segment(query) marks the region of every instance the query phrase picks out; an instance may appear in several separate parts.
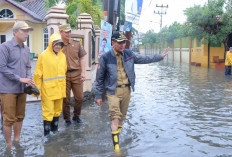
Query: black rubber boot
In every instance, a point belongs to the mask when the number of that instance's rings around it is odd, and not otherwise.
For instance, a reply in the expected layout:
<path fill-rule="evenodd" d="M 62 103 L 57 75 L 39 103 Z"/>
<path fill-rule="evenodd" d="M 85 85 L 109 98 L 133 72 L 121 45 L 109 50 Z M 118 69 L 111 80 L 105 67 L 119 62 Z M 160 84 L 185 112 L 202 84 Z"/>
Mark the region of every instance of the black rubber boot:
<path fill-rule="evenodd" d="M 51 130 L 54 134 L 55 133 L 59 130 L 58 129 L 59 117 L 53 117 L 53 121 L 51 123 Z"/>
<path fill-rule="evenodd" d="M 44 121 L 46 120 L 43 121 L 44 127 L 44 136 L 46 136 L 50 134 L 51 128 L 51 122 L 49 121 Z"/>

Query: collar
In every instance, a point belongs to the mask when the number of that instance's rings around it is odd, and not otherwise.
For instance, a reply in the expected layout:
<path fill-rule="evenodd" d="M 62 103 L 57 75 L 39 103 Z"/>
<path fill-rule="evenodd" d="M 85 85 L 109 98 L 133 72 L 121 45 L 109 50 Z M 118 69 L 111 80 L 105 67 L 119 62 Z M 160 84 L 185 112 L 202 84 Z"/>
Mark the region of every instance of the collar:
<path fill-rule="evenodd" d="M 116 57 L 117 56 L 123 56 L 123 55 L 122 51 L 121 53 L 116 51 L 113 49 L 113 51 Z"/>
<path fill-rule="evenodd" d="M 14 38 L 14 36 L 11 41 L 13 46 L 18 46 L 16 45 L 20 46 L 16 41 Z M 22 43 L 22 47 L 24 47 L 24 43 Z"/>
<path fill-rule="evenodd" d="M 69 39 L 66 45 L 63 41 L 64 45 L 65 46 L 66 46 L 70 44 L 71 43 L 71 39 Z"/>

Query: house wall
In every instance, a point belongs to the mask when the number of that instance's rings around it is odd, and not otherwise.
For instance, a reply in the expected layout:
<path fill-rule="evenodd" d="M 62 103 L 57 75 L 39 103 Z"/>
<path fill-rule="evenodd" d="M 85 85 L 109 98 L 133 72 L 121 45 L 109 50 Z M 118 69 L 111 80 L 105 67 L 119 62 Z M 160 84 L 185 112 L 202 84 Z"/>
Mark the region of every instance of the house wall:
<path fill-rule="evenodd" d="M 13 12 L 14 16 L 14 18 L 12 19 L 0 19 L 0 34 L 2 35 L 6 35 L 6 41 L 11 40 L 13 36 L 13 30 L 12 28 L 15 22 L 18 21 L 26 21 L 28 25 L 35 29 L 34 30 L 29 32 L 30 40 L 30 48 L 31 52 L 35 53 L 35 56 L 37 56 L 41 53 L 43 52 L 43 28 L 47 28 L 47 27 L 46 23 L 42 23 L 38 21 L 36 21 L 22 11 L 21 12 L 18 8 L 8 5 L 9 4 L 4 4 L 0 6 L 0 10 L 5 9 L 9 9 Z"/>
<path fill-rule="evenodd" d="M 47 28 L 47 25 L 45 24 L 35 24 L 28 22 L 27 22 L 30 26 L 34 28 L 34 31 L 30 32 L 31 36 L 31 52 L 35 53 L 35 56 L 37 56 L 43 52 L 43 28 Z"/>
<path fill-rule="evenodd" d="M 170 45 L 170 50 L 168 55 L 167 58 L 168 61 L 173 61 L 181 63 L 185 63 L 198 66 L 208 67 L 208 45 L 199 44 L 199 47 L 196 39 L 192 40 L 188 37 L 185 38 L 179 39 L 175 39 L 172 45 L 171 47 Z M 210 47 L 210 68 L 215 68 L 224 69 L 224 54 L 225 50 L 223 45 L 222 43 L 221 47 Z M 147 55 L 146 51 L 152 52 L 156 52 L 157 46 L 153 46 L 152 48 L 147 45 L 146 46 L 140 47 L 140 53 L 143 54 Z M 163 50 L 166 48 L 164 47 L 161 49 Z M 157 54 L 155 53 L 150 53 L 153 54 Z"/>
<path fill-rule="evenodd" d="M 199 47 L 196 46 L 196 39 L 194 39 L 194 47 L 192 48 L 191 55 L 191 64 L 195 65 L 199 65 L 204 67 L 208 67 L 208 45 L 203 45 L 203 44 Z M 223 45 L 220 47 L 210 47 L 210 68 L 217 68 L 224 69 L 224 54 L 225 50 L 223 46 Z"/>

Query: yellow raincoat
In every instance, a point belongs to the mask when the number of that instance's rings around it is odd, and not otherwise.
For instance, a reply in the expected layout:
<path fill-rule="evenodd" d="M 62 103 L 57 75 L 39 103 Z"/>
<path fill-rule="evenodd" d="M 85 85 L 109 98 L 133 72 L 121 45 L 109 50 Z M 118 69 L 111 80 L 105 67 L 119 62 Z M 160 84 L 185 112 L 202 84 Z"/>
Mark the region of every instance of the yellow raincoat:
<path fill-rule="evenodd" d="M 51 35 L 47 49 L 39 56 L 35 70 L 33 79 L 37 87 L 37 88 L 41 90 L 42 112 L 44 119 L 48 121 L 52 121 L 53 117 L 57 117 L 61 114 L 62 110 L 62 102 L 64 97 L 66 97 L 66 74 L 67 68 L 66 57 L 64 53 L 62 52 L 62 48 L 56 55 L 53 51 L 52 45 L 53 41 L 60 40 L 61 40 L 60 34 L 54 33 L 55 34 Z"/>
<path fill-rule="evenodd" d="M 231 66 L 232 64 L 232 53 L 229 51 L 227 51 L 226 56 L 225 62 L 225 66 Z"/>

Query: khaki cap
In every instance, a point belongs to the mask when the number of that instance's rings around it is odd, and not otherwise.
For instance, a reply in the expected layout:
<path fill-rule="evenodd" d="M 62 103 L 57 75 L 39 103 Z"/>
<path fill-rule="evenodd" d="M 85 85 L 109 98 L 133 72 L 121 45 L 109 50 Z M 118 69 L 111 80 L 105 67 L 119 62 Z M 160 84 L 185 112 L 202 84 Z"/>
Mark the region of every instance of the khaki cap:
<path fill-rule="evenodd" d="M 69 24 L 65 24 L 67 25 L 60 25 L 59 27 L 59 31 L 62 31 L 67 32 L 71 31 L 71 28 Z"/>
<path fill-rule="evenodd" d="M 27 23 L 23 21 L 18 21 L 20 22 L 16 22 L 13 27 L 13 30 L 16 30 L 21 29 L 26 30 L 33 31 L 33 28 L 29 27 Z"/>

